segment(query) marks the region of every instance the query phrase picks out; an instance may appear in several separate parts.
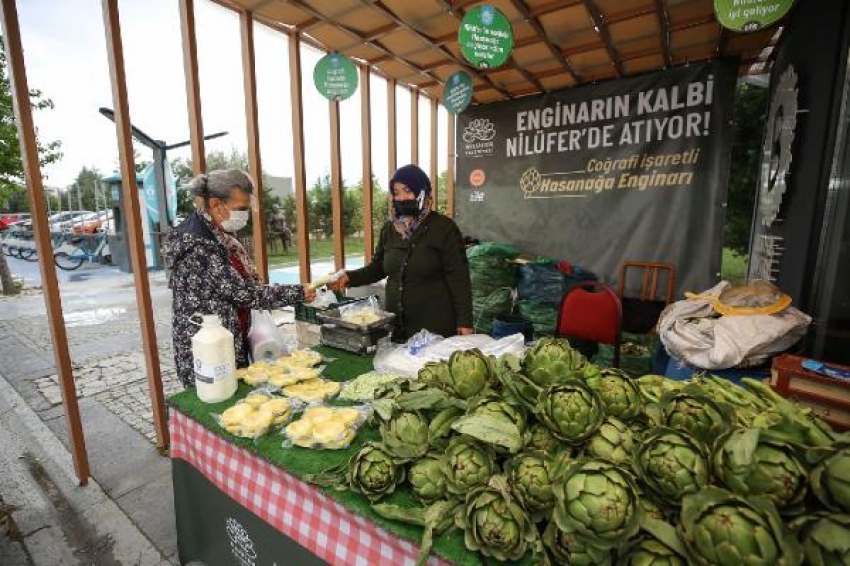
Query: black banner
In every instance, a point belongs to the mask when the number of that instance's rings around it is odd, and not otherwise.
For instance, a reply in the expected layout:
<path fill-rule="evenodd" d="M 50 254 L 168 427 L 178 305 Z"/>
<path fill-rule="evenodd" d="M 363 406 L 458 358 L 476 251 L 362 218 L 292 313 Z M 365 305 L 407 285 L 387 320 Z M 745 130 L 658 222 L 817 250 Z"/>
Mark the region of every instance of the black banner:
<path fill-rule="evenodd" d="M 590 269 L 609 282 L 615 279 L 622 261 L 667 261 L 677 268 L 677 292 L 704 290 L 718 280 L 732 134 L 731 117 L 738 64 L 732 59 L 674 68 L 666 71 L 469 108 L 459 116 L 457 131 L 457 178 L 455 198 L 456 219 L 463 233 L 479 239 L 510 243 L 526 252 L 568 261 Z"/>

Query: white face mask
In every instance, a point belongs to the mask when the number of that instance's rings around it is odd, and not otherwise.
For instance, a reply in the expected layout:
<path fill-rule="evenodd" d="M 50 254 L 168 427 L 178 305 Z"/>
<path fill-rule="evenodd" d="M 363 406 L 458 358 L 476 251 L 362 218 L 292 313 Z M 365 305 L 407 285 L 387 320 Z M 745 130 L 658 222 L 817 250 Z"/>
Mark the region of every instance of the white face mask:
<path fill-rule="evenodd" d="M 228 232 L 234 233 L 239 231 L 247 225 L 249 218 L 249 211 L 243 211 L 229 210 L 229 219 L 221 221 L 221 228 Z"/>

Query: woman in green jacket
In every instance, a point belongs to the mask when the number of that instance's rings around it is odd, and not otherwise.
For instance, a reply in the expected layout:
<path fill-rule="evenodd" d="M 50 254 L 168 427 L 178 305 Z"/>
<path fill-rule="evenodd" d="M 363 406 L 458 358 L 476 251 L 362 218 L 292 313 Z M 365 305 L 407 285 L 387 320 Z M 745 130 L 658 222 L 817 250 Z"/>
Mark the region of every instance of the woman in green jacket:
<path fill-rule="evenodd" d="M 396 314 L 395 340 L 404 340 L 423 329 L 448 337 L 457 334 L 471 334 L 473 325 L 470 274 L 460 231 L 454 221 L 431 209 L 432 189 L 428 175 L 415 165 L 407 165 L 397 170 L 390 181 L 393 206 L 392 218 L 383 227 L 371 263 L 360 269 L 348 271 L 331 286 L 335 290 L 374 283 L 386 278 L 386 309 Z"/>

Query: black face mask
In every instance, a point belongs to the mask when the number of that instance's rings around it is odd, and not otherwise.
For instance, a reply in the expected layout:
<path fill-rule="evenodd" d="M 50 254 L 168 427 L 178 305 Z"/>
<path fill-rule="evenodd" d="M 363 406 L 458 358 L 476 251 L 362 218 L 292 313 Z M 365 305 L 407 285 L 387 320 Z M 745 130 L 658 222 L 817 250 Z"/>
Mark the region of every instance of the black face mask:
<path fill-rule="evenodd" d="M 416 200 L 408 200 L 400 201 L 394 200 L 393 203 L 394 209 L 397 216 L 418 216 L 420 212 L 420 203 Z"/>

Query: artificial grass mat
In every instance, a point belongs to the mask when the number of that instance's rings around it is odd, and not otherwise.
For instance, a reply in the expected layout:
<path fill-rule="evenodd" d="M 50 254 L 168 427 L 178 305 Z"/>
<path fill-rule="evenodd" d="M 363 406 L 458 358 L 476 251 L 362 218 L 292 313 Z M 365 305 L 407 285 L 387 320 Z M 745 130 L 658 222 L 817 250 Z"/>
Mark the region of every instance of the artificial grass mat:
<path fill-rule="evenodd" d="M 170 406 L 201 423 L 210 430 L 231 442 L 282 468 L 293 475 L 302 479 L 307 475 L 324 471 L 347 462 L 366 442 L 380 440 L 377 428 L 370 423 L 365 423 L 349 448 L 344 450 L 314 450 L 298 447 L 283 447 L 284 437 L 279 433 L 270 433 L 255 441 L 233 436 L 220 427 L 213 416 L 220 413 L 248 394 L 253 388 L 241 382 L 237 393 L 230 400 L 217 404 L 206 404 L 199 400 L 193 388 L 171 396 L 168 400 Z M 423 533 L 420 527 L 386 519 L 376 514 L 365 497 L 358 493 L 319 487 L 324 492 L 350 510 L 367 518 L 395 535 L 419 544 Z M 313 348 L 329 360 L 323 374 L 324 378 L 336 381 L 347 381 L 373 369 L 371 356 L 360 356 L 332 348 L 321 346 Z M 463 533 L 458 529 L 452 528 L 435 539 L 432 552 L 459 566 L 476 566 L 499 563 L 466 549 Z M 391 495 L 381 501 L 407 508 L 420 507 L 419 502 L 415 501 L 407 485 L 402 485 Z M 531 559 L 527 558 L 523 562 L 509 564 L 531 564 Z"/>

